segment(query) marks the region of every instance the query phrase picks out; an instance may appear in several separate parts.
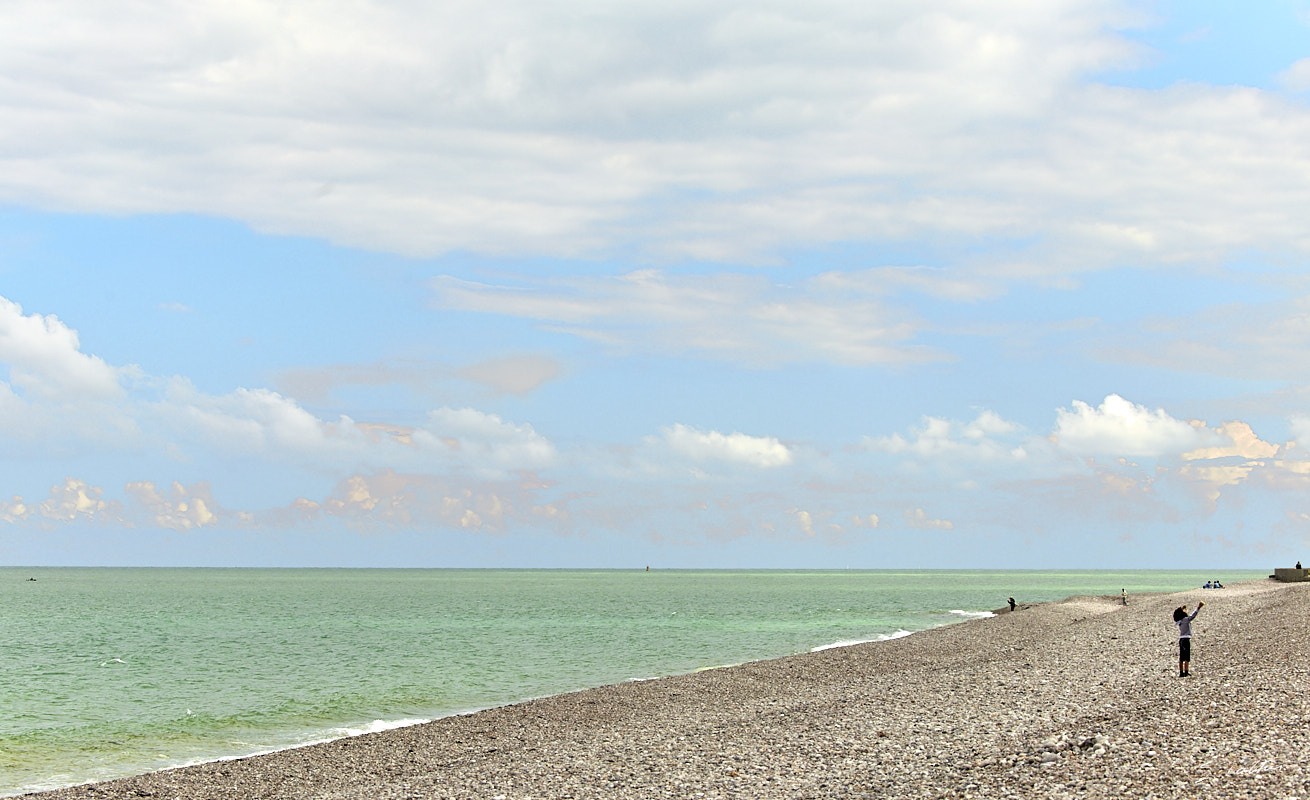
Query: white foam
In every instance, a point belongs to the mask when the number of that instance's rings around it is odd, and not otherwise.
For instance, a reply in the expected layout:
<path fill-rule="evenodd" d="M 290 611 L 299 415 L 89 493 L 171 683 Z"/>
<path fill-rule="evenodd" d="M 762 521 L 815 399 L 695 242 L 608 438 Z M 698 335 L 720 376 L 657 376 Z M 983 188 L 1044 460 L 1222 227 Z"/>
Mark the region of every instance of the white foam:
<path fill-rule="evenodd" d="M 992 611 L 975 611 L 951 610 L 949 613 L 969 618 L 988 618 L 996 616 Z"/>
<path fill-rule="evenodd" d="M 334 728 L 332 733 L 340 735 L 331 738 L 351 737 L 422 724 L 433 721 L 426 718 L 409 718 L 396 720 L 375 720 L 362 726 Z"/>
<path fill-rule="evenodd" d="M 817 646 L 812 648 L 810 652 L 818 652 L 826 650 L 862 644 L 878 640 L 872 639 L 863 639 L 859 640 L 845 640 Z"/>
<path fill-rule="evenodd" d="M 915 631 L 901 629 L 891 634 L 884 634 L 879 636 L 879 641 L 884 641 L 906 637 L 912 635 Z"/>
<path fill-rule="evenodd" d="M 875 638 L 867 639 L 845 640 L 823 645 L 817 646 L 811 649 L 811 652 L 818 652 L 830 649 L 845 647 L 874 642 L 886 641 L 901 638 L 912 635 L 915 631 L 900 629 L 893 633 L 879 635 Z"/>

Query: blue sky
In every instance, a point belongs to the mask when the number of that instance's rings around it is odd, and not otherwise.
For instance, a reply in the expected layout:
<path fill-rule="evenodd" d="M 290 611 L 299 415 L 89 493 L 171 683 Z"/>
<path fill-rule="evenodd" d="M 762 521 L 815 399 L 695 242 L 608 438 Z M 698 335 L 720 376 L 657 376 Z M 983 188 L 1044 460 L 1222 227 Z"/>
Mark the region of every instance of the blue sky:
<path fill-rule="evenodd" d="M 0 444 L 0 564 L 265 566 L 1266 568 L 1310 557 L 1310 235 L 1310 1 L 1241 7 L 1215 2 L 587 3 L 53 4 L 11 2 L 0 38 Z"/>

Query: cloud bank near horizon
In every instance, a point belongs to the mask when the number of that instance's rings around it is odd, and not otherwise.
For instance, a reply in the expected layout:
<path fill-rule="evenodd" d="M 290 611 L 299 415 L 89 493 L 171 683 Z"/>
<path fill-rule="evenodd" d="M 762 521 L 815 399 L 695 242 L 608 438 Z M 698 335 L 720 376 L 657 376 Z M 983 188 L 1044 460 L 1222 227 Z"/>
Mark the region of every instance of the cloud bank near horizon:
<path fill-rule="evenodd" d="M 677 421 L 641 440 L 572 448 L 554 443 L 531 426 L 470 408 L 432 408 L 424 426 L 316 417 L 290 398 L 260 387 L 210 396 L 176 376 L 147 376 L 131 365 L 112 365 L 80 350 L 78 334 L 54 317 L 25 313 L 14 302 L 0 298 L 0 362 L 12 365 L 0 393 L 6 400 L 5 433 L 12 436 L 39 423 L 64 432 L 63 446 L 71 451 L 117 446 L 163 449 L 179 459 L 202 458 L 211 450 L 234 462 L 255 465 L 274 460 L 288 469 L 335 473 L 334 487 L 323 497 L 290 497 L 276 507 L 245 508 L 219 497 L 209 483 L 157 485 L 149 476 L 136 476 L 119 487 L 97 485 L 72 475 L 40 497 L 14 496 L 0 503 L 0 523 L 38 531 L 69 523 L 196 532 L 209 528 L 313 528 L 336 520 L 354 528 L 433 528 L 497 536 L 520 526 L 562 535 L 611 530 L 639 490 L 653 506 L 667 502 L 691 520 L 717 504 L 728 487 L 754 487 L 745 500 L 734 500 L 732 533 L 707 528 L 707 537 L 824 538 L 837 542 L 863 531 L 928 530 L 963 534 L 988 524 L 986 513 L 960 511 L 952 518 L 937 516 L 917 503 L 919 489 L 895 488 L 898 475 L 913 471 L 923 483 L 950 482 L 966 493 L 997 491 L 1021 496 L 1028 507 L 1067 503 L 1069 487 L 1079 487 L 1081 506 L 1092 507 L 1102 495 L 1140 496 L 1143 514 L 1211 514 L 1222 494 L 1259 489 L 1299 493 L 1310 487 L 1310 455 L 1299 440 L 1278 444 L 1261 441 L 1248 424 L 1233 420 L 1214 427 L 1110 395 L 1097 405 L 1078 400 L 1054 410 L 1050 431 L 1032 432 L 988 409 L 969 422 L 927 417 L 918 428 L 843 443 L 785 442 L 766 433 L 702 430 Z M 832 475 L 886 474 L 881 491 L 857 498 L 854 489 L 793 492 L 809 505 L 779 510 L 778 482 L 818 487 Z M 1290 423 L 1302 436 L 1310 429 L 1302 417 Z M 89 412 L 109 421 L 108 427 L 89 424 Z M 777 518 L 792 520 L 786 529 L 778 529 Z"/>

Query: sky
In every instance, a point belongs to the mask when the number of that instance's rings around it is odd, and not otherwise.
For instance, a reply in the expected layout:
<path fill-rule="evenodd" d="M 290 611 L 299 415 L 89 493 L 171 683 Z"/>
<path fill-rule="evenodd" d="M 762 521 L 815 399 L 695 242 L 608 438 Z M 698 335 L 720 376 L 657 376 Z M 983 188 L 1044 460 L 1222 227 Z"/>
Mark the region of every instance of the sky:
<path fill-rule="evenodd" d="M 1111 2 L 1107 0 L 949 0 L 388 2 L 10 0 L 0 37 L 0 565 L 643 568 L 1270 569 L 1310 555 L 1310 0 Z"/>

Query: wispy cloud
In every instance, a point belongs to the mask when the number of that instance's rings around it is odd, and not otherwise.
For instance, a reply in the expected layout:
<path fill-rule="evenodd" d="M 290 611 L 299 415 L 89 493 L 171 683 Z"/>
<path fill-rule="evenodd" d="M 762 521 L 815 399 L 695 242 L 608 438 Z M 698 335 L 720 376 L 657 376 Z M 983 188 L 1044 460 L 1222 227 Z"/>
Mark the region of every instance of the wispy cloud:
<path fill-rule="evenodd" d="M 444 276 L 433 279 L 434 303 L 439 307 L 532 319 L 551 329 L 571 333 L 621 352 L 660 352 L 742 362 L 758 366 L 817 361 L 847 365 L 932 362 L 947 359 L 947 354 L 913 341 L 923 322 L 879 302 L 863 281 L 860 292 L 824 277 L 796 286 L 779 284 L 761 275 L 725 272 L 706 275 L 677 275 L 650 268 L 610 277 L 521 278 L 518 283 L 484 284 Z"/>
<path fill-rule="evenodd" d="M 526 395 L 563 375 L 564 368 L 556 358 L 542 354 L 517 354 L 461 365 L 413 360 L 382 361 L 367 363 L 332 364 L 283 370 L 275 378 L 275 382 L 285 393 L 307 403 L 321 403 L 329 401 L 337 390 L 354 387 L 404 386 L 421 399 L 441 396 L 450 383 L 457 380 L 477 384 L 492 393 Z"/>

